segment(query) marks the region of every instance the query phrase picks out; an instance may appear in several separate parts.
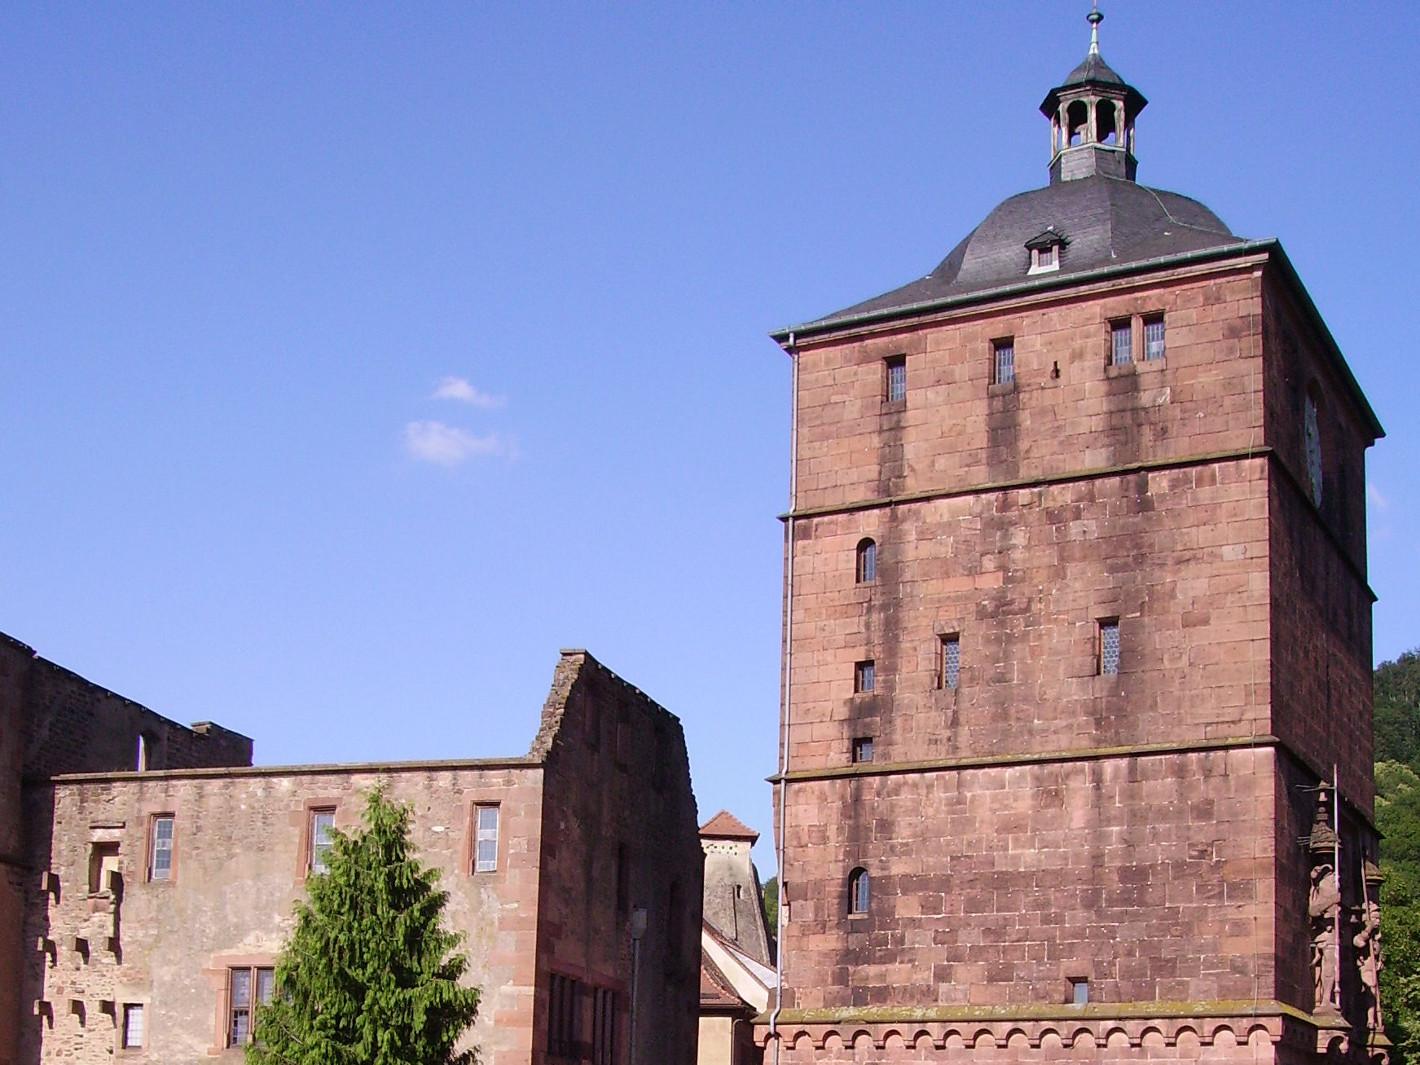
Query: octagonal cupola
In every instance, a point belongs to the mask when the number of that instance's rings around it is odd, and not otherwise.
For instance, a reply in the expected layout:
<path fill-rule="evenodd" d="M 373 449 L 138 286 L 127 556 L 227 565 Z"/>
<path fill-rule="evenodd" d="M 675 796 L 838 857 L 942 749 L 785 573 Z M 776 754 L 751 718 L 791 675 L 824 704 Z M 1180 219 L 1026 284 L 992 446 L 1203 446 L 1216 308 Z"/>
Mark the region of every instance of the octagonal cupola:
<path fill-rule="evenodd" d="M 1086 59 L 1069 74 L 1063 83 L 1048 93 L 1040 108 L 1051 123 L 1051 147 L 1050 180 L 1052 184 L 1098 175 L 1134 180 L 1136 172 L 1135 143 L 1135 119 L 1148 103 L 1144 96 L 1107 65 L 1099 51 L 1099 27 L 1104 17 L 1095 6 L 1086 18 L 1091 27 L 1091 44 Z"/>

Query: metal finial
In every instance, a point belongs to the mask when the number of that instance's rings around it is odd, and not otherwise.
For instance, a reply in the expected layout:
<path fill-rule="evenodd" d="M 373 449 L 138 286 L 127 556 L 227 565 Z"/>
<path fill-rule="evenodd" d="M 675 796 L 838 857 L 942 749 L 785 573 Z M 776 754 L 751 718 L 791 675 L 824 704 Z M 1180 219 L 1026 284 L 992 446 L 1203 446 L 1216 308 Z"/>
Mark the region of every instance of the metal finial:
<path fill-rule="evenodd" d="M 1092 0 L 1092 9 L 1086 20 L 1091 24 L 1091 40 L 1089 54 L 1094 55 L 1100 55 L 1099 40 L 1099 25 L 1105 17 L 1098 9 L 1098 0 Z"/>

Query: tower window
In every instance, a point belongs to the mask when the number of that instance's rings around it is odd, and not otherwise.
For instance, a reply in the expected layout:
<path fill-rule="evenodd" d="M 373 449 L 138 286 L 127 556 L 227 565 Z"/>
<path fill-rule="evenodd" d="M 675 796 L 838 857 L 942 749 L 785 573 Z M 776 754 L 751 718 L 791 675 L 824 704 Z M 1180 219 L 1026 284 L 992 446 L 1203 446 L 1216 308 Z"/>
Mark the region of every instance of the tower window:
<path fill-rule="evenodd" d="M 1111 339 L 1110 358 L 1111 365 L 1117 366 L 1129 364 L 1133 361 L 1132 344 L 1132 323 L 1130 319 L 1122 319 L 1110 322 L 1110 335 Z"/>
<path fill-rule="evenodd" d="M 884 360 L 885 372 L 885 401 L 892 403 L 902 402 L 906 400 L 907 390 L 906 356 L 902 355 L 890 356 Z"/>
<path fill-rule="evenodd" d="M 874 759 L 874 742 L 873 737 L 858 737 L 852 740 L 851 757 L 852 762 L 856 764 L 863 763 L 871 763 Z"/>
<path fill-rule="evenodd" d="M 872 659 L 856 662 L 854 673 L 854 693 L 867 693 L 875 690 L 875 663 Z"/>
<path fill-rule="evenodd" d="M 174 826 L 175 820 L 173 815 L 156 815 L 152 820 L 151 848 L 149 858 L 149 881 L 164 881 L 172 878 L 172 869 Z"/>
<path fill-rule="evenodd" d="M 475 847 L 474 872 L 493 872 L 497 870 L 500 807 L 496 804 L 475 805 Z"/>
<path fill-rule="evenodd" d="M 1304 399 L 1304 419 L 1303 434 L 1308 480 L 1313 502 L 1319 506 L 1322 500 L 1323 486 L 1323 475 L 1318 405 L 1314 392 L 1309 389 Z"/>
<path fill-rule="evenodd" d="M 1143 318 L 1144 336 L 1144 357 L 1146 361 L 1153 361 L 1162 360 L 1165 356 L 1165 325 L 1164 316 L 1160 314 Z"/>
<path fill-rule="evenodd" d="M 1121 655 L 1119 620 L 1116 618 L 1100 619 L 1098 626 L 1098 652 L 1097 671 L 1099 675 L 1114 676 L 1120 673 Z"/>
<path fill-rule="evenodd" d="M 959 634 L 941 635 L 939 650 L 940 657 L 938 674 L 939 678 L 939 687 L 945 690 L 954 690 L 958 687 L 960 668 L 960 645 Z"/>
<path fill-rule="evenodd" d="M 1084 978 L 1073 978 L 1069 980 L 1070 1000 L 1071 1004 L 1081 1006 L 1088 1004 L 1089 1000 L 1089 980 Z"/>
<path fill-rule="evenodd" d="M 862 868 L 856 868 L 849 876 L 849 904 L 848 911 L 850 915 L 865 915 L 869 912 L 870 900 L 870 878 L 866 870 Z"/>
<path fill-rule="evenodd" d="M 865 538 L 859 542 L 856 550 L 855 583 L 873 583 L 876 579 L 877 557 L 877 544 L 870 538 Z"/>
<path fill-rule="evenodd" d="M 1010 384 L 1015 381 L 1014 348 L 1014 337 L 996 339 L 992 342 L 993 354 L 993 383 L 999 385 Z"/>

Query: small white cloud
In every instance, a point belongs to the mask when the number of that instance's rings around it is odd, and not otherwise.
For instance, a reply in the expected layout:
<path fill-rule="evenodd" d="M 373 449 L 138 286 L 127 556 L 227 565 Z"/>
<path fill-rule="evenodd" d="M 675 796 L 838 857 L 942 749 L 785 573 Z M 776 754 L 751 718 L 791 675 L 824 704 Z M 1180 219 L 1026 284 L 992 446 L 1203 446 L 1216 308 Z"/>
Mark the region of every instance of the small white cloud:
<path fill-rule="evenodd" d="M 480 391 L 464 378 L 452 376 L 445 376 L 440 381 L 430 398 L 452 400 L 483 409 L 492 409 L 502 407 L 506 402 L 505 398 Z"/>
<path fill-rule="evenodd" d="M 1367 496 L 1372 505 L 1378 510 L 1383 512 L 1388 510 L 1390 506 L 1390 501 L 1380 490 L 1374 482 L 1367 484 Z"/>
<path fill-rule="evenodd" d="M 456 466 L 472 458 L 509 454 L 509 444 L 497 433 L 476 435 L 466 430 L 437 421 L 415 421 L 405 424 L 403 435 L 406 452 L 414 459 L 448 467 Z"/>

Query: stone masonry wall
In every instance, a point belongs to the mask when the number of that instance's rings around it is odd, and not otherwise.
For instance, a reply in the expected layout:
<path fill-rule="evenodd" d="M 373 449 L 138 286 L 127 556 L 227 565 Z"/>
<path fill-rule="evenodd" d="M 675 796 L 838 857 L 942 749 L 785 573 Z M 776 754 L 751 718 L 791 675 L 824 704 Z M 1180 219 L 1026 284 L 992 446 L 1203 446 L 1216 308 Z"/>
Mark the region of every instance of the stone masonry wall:
<path fill-rule="evenodd" d="M 26 999 L 48 1002 L 49 1015 L 29 1018 L 22 1062 L 103 1063 L 114 1058 L 123 1003 L 146 1003 L 148 1043 L 140 1058 L 156 1062 L 196 1062 L 212 1056 L 240 1063 L 243 1051 L 225 1048 L 227 967 L 271 964 L 293 924 L 293 904 L 304 895 L 311 806 L 335 806 L 337 828 L 358 824 L 365 790 L 382 781 L 392 798 L 414 804 L 413 837 L 421 859 L 443 871 L 448 926 L 465 934 L 471 981 L 484 989 L 480 1017 L 471 1035 L 489 1065 L 524 1065 L 530 1060 L 542 807 L 542 767 L 518 761 L 507 763 L 126 774 L 104 778 L 71 778 L 27 788 L 28 815 L 52 826 L 52 837 L 32 840 L 32 862 L 53 872 L 52 893 L 32 892 L 27 943 L 49 942 L 48 952 L 31 951 L 26 969 Z M 471 872 L 472 820 L 474 802 L 498 802 L 501 812 L 498 870 L 490 873 Z M 116 841 L 120 847 L 121 897 L 89 895 L 88 856 L 95 839 Z M 161 813 L 175 817 L 173 878 L 150 883 L 147 868 L 152 817 Z M 77 938 L 87 939 L 87 956 L 75 947 Z"/>
<path fill-rule="evenodd" d="M 548 977 L 554 973 L 579 983 L 578 1028 L 589 1061 L 594 988 L 616 994 L 616 1045 L 624 1056 L 629 1042 L 633 960 L 630 921 L 635 908 L 645 908 L 648 923 L 640 944 L 636 1045 L 637 1061 L 693 1065 L 696 1048 L 702 861 L 685 741 L 679 720 L 582 651 L 564 651 L 544 713 L 546 768 L 538 954 L 541 974 L 534 1063 L 566 1061 L 547 1052 Z"/>

